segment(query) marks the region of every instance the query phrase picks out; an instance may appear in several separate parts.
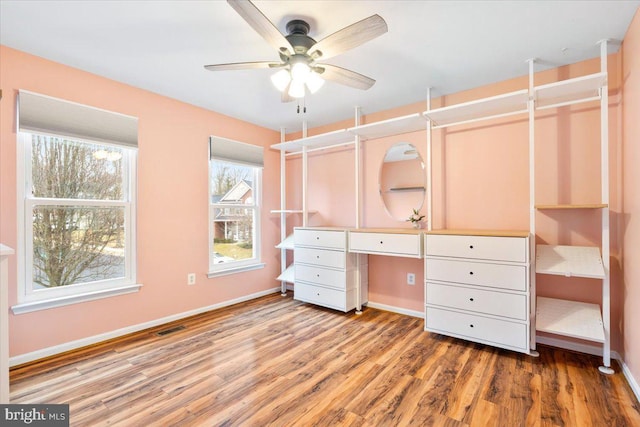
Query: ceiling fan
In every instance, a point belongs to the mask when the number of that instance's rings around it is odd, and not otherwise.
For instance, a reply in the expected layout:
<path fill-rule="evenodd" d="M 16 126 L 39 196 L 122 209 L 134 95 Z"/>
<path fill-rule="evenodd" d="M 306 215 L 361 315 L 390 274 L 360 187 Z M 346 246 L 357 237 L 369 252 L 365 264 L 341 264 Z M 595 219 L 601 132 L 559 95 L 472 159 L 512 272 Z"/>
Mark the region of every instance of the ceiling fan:
<path fill-rule="evenodd" d="M 299 19 L 289 21 L 286 25 L 287 36 L 283 35 L 250 0 L 227 0 L 240 16 L 279 53 L 280 62 L 269 61 L 247 62 L 205 65 L 205 69 L 212 71 L 269 68 L 280 69 L 271 78 L 273 83 L 282 93 L 282 101 L 287 102 L 304 97 L 306 90 L 314 94 L 323 84 L 325 79 L 337 83 L 363 90 L 369 89 L 375 83 L 374 79 L 338 66 L 315 62 L 330 58 L 358 46 L 387 32 L 387 25 L 383 18 L 376 14 L 348 26 L 332 34 L 317 42 L 308 35 L 310 28 L 308 23 Z"/>

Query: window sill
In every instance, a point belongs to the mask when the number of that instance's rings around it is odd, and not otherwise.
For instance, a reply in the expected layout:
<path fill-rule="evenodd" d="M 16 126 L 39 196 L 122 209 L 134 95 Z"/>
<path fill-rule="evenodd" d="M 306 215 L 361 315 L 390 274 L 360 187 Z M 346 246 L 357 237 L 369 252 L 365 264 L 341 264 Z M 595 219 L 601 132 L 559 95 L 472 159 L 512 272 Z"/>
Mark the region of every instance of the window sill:
<path fill-rule="evenodd" d="M 234 267 L 222 270 L 212 271 L 208 273 L 207 277 L 210 278 L 218 277 L 237 273 L 249 271 L 254 270 L 261 269 L 265 267 L 265 263 L 255 263 L 257 264 L 246 265 L 244 266 Z"/>
<path fill-rule="evenodd" d="M 114 296 L 122 295 L 139 291 L 142 286 L 141 284 L 133 284 L 109 289 L 62 297 L 45 300 L 22 303 L 15 305 L 11 307 L 12 312 L 17 315 L 37 311 L 79 303 Z"/>

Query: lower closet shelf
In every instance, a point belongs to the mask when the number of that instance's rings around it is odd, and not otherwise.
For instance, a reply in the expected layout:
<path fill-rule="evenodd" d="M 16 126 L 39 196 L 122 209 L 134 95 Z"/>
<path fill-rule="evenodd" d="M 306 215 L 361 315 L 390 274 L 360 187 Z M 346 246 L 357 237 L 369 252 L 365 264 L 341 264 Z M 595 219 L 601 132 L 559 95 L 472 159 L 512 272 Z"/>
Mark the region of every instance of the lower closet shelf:
<path fill-rule="evenodd" d="M 536 331 L 545 332 L 602 343 L 605 341 L 603 325 L 600 308 L 597 304 L 593 304 L 543 297 L 537 297 Z"/>
<path fill-rule="evenodd" d="M 280 274 L 276 279 L 276 280 L 290 283 L 294 283 L 295 275 L 295 270 L 293 264 L 289 266 L 288 266 L 285 271 Z"/>

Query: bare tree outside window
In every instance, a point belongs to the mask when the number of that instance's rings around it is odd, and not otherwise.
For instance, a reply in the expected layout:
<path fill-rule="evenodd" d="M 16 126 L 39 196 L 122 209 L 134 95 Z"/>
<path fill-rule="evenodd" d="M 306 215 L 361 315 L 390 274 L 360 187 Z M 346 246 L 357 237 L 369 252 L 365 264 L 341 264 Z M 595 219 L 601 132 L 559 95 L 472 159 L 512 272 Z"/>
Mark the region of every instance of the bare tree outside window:
<path fill-rule="evenodd" d="M 251 180 L 252 171 L 251 168 L 235 166 L 224 162 L 215 162 L 215 166 L 212 175 L 212 186 L 213 196 L 223 197 L 228 191 L 240 181 L 245 180 Z"/>
<path fill-rule="evenodd" d="M 38 285 L 45 288 L 51 288 L 115 278 L 124 276 L 124 240 L 125 212 L 123 206 L 100 206 L 96 201 L 121 201 L 125 197 L 123 185 L 123 153 L 121 148 L 75 141 L 48 136 L 32 135 L 31 192 L 35 203 L 33 207 L 33 275 L 34 288 Z M 38 200 L 57 199 L 57 204 L 47 204 Z"/>

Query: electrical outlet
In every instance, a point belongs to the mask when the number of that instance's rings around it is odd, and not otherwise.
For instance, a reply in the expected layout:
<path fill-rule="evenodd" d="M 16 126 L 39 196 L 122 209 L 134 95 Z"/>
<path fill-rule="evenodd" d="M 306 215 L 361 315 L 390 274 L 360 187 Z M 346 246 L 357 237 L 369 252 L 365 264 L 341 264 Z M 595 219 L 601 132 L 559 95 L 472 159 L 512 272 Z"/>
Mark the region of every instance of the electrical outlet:
<path fill-rule="evenodd" d="M 190 285 L 195 285 L 196 281 L 196 274 L 194 273 L 189 273 L 187 276 L 187 284 Z"/>
<path fill-rule="evenodd" d="M 415 274 L 413 273 L 407 273 L 407 284 L 410 285 L 415 285 Z"/>

